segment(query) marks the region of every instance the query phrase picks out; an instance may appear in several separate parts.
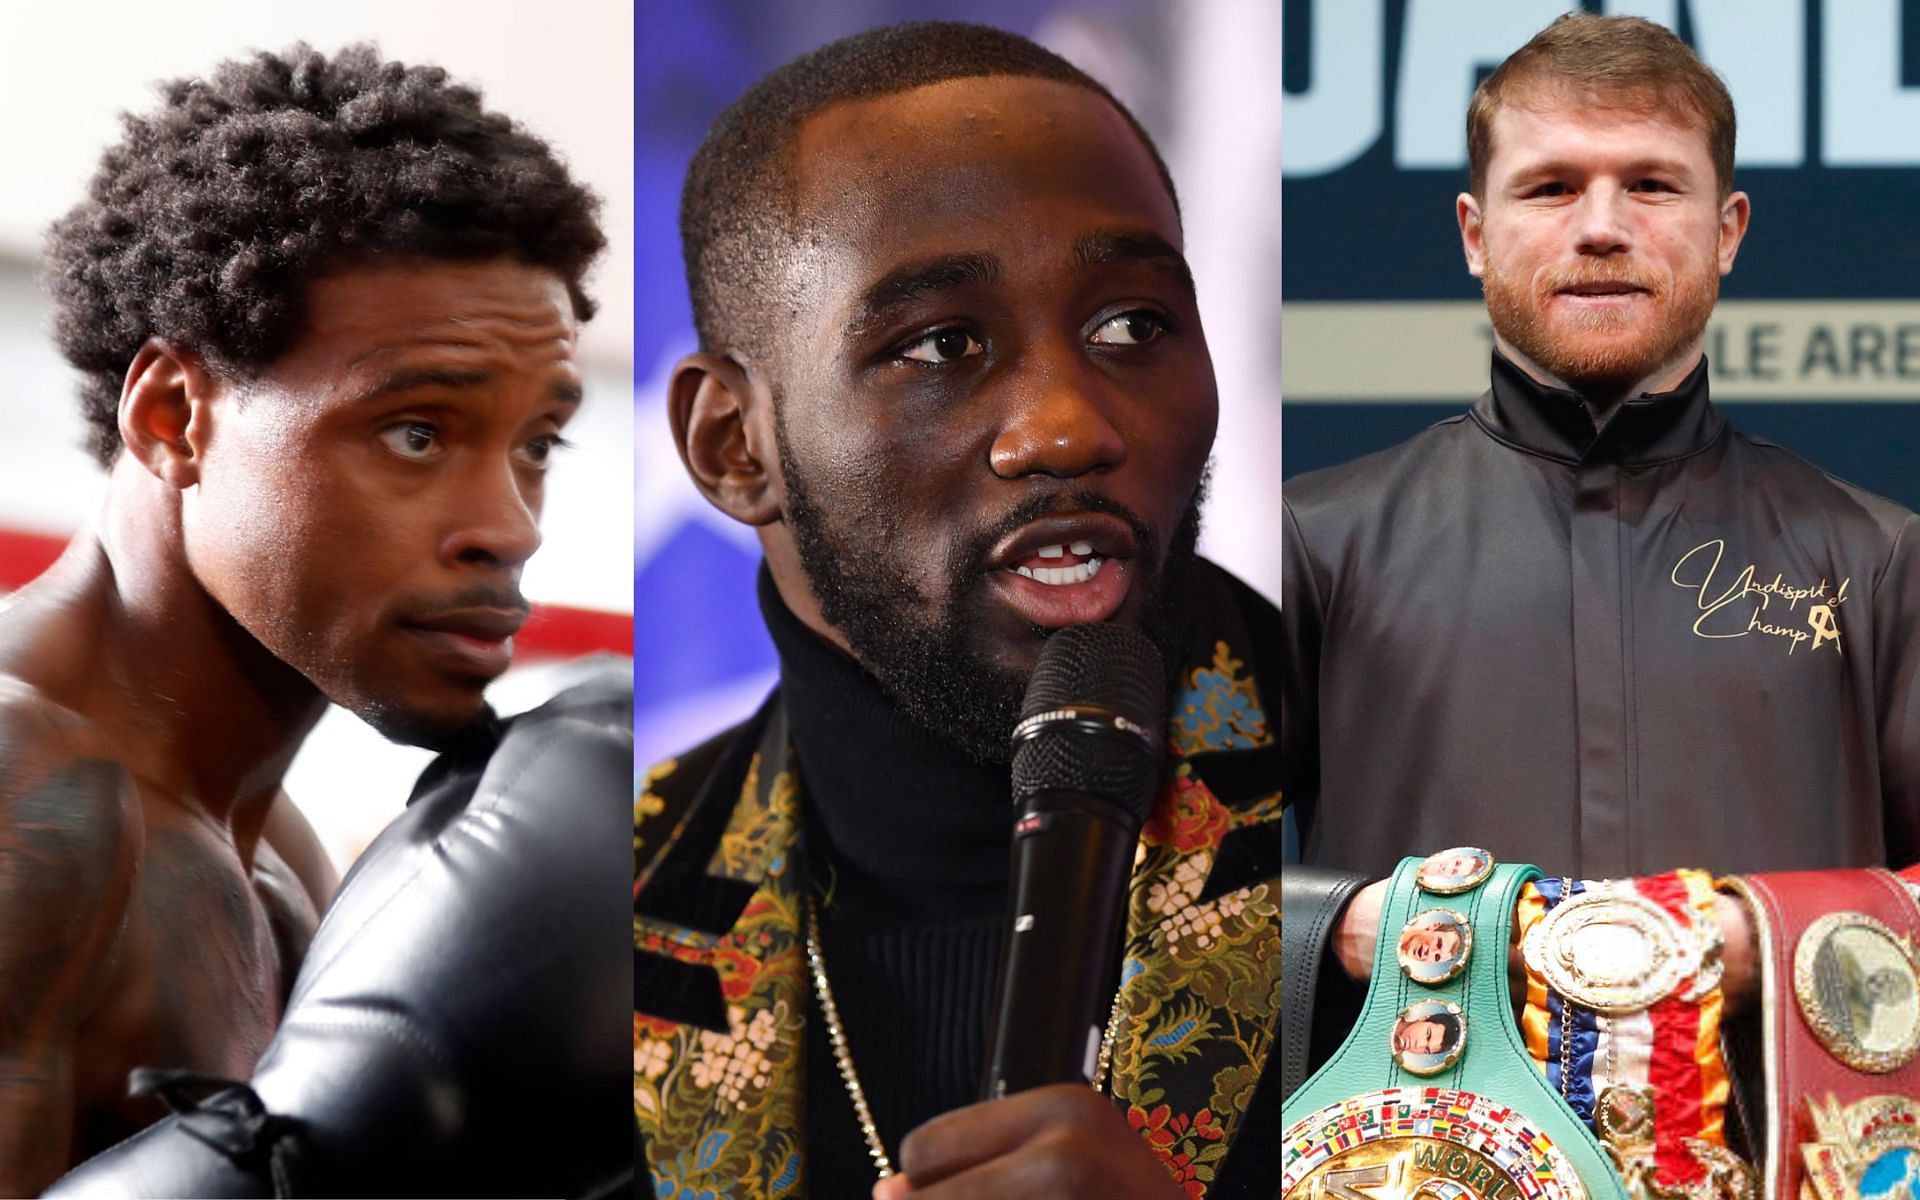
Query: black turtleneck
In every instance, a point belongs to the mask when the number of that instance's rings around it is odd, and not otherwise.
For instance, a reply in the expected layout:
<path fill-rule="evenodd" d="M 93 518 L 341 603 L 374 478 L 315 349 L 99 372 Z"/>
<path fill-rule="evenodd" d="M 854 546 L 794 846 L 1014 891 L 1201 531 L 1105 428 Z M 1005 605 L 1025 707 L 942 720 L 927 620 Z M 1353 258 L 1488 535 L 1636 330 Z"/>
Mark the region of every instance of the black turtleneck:
<path fill-rule="evenodd" d="M 781 687 L 799 770 L 813 894 L 832 893 L 822 913 L 823 952 L 840 1016 L 875 1123 L 896 1166 L 901 1138 L 924 1120 L 975 1100 L 985 1051 L 1007 894 L 1012 820 L 1009 767 L 980 765 L 909 724 L 859 665 L 811 632 L 786 608 L 763 567 L 759 581 L 761 607 L 781 661 Z M 806 1061 L 806 1130 L 809 1195 L 865 1197 L 876 1179 L 850 1100 L 835 1064 L 816 996 L 809 1004 Z"/>
<path fill-rule="evenodd" d="M 1522 449 L 1564 462 L 1614 461 L 1630 465 L 1646 465 L 1684 457 L 1710 445 L 1724 429 L 1724 422 L 1708 401 L 1708 371 L 1704 357 L 1673 391 L 1644 394 L 1626 399 L 1597 416 L 1591 402 L 1576 391 L 1541 384 L 1496 350 L 1492 356 L 1492 389 L 1473 409 L 1473 418 L 1494 437 Z"/>

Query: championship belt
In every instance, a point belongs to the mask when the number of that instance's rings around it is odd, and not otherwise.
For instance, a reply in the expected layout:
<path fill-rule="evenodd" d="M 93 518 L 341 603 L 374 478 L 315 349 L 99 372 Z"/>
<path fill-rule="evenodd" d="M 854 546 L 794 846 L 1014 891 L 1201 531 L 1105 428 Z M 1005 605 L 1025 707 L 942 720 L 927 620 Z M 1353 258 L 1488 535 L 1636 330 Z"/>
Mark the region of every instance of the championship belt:
<path fill-rule="evenodd" d="M 1518 909 L 1529 988 L 1522 1024 L 1530 1054 L 1548 1082 L 1596 1130 L 1633 1196 L 1656 1200 L 1751 1200 L 1757 1190 L 1751 1169 L 1725 1146 L 1724 1111 L 1730 1089 L 1720 1041 L 1722 963 L 1712 877 L 1704 871 L 1681 870 L 1636 880 L 1594 881 L 1542 878 L 1525 887 Z"/>
<path fill-rule="evenodd" d="M 1754 874 L 1726 880 L 1724 885 L 1746 898 L 1754 915 L 1762 966 L 1763 1040 L 1768 1082 L 1766 1192 L 1775 1200 L 1886 1200 L 1920 1197 L 1920 964 L 1914 942 L 1920 931 L 1920 907 L 1899 878 L 1881 869 Z"/>
<path fill-rule="evenodd" d="M 1373 975 L 1359 1020 L 1334 1056 L 1283 1104 L 1282 1200 L 1626 1200 L 1624 1189 L 1589 1131 L 1534 1070 L 1513 1021 L 1506 969 L 1515 899 L 1536 868 L 1494 862 L 1484 850 L 1460 848 L 1399 864 L 1383 907 Z"/>

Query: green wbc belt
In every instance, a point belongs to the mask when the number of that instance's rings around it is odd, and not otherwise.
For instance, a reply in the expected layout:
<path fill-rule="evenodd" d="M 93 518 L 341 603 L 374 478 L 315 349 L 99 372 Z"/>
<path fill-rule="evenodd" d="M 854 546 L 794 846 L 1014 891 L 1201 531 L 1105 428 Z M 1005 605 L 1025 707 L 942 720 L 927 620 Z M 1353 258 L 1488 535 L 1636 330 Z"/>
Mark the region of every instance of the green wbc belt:
<path fill-rule="evenodd" d="M 1530 866 L 1494 863 L 1484 851 L 1463 847 L 1399 864 L 1384 903 L 1372 980 L 1359 1021 L 1339 1049 L 1284 1105 L 1282 1200 L 1627 1200 L 1627 1193 L 1595 1139 L 1532 1064 L 1519 1035 L 1508 987 L 1507 959 L 1518 892 L 1540 872 Z"/>

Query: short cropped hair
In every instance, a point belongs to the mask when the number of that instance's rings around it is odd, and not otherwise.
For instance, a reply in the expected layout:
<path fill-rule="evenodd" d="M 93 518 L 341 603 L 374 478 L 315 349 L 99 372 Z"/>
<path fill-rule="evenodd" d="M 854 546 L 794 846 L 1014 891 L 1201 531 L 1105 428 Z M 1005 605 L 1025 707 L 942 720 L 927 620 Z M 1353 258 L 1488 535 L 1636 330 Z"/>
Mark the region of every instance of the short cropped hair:
<path fill-rule="evenodd" d="M 1482 199 L 1492 152 L 1492 121 L 1501 106 L 1526 107 L 1554 94 L 1571 95 L 1586 104 L 1677 116 L 1703 129 L 1722 200 L 1732 191 L 1737 123 L 1732 100 L 1722 80 L 1671 30 L 1642 18 L 1573 12 L 1559 17 L 1508 58 L 1475 89 L 1466 118 L 1471 193 Z"/>
<path fill-rule="evenodd" d="M 266 366 L 292 347 L 304 329 L 307 286 L 319 276 L 384 254 L 461 261 L 505 256 L 554 271 L 565 283 L 578 318 L 594 312 L 582 278 L 605 244 L 595 195 L 574 180 L 549 146 L 499 114 L 484 110 L 478 90 L 451 82 L 441 68 L 384 62 L 371 44 L 349 46 L 331 59 L 302 44 L 221 64 L 210 76 L 165 82 L 157 111 L 123 117 L 124 139 L 104 153 L 85 200 L 50 229 L 45 275 L 56 306 L 55 337 L 65 357 L 82 373 L 81 398 L 95 458 L 110 466 L 120 449 L 117 410 L 126 371 L 146 339 L 160 337 L 201 354 L 212 370 L 242 374 Z"/>
<path fill-rule="evenodd" d="M 1431 1022 L 1439 1026 L 1442 1030 L 1441 1050 L 1436 1053 L 1447 1053 L 1452 1047 L 1457 1046 L 1462 1033 L 1463 1023 L 1460 1017 L 1444 1011 L 1424 1016 L 1407 1024 Z M 1400 1027 L 1394 1030 L 1396 1047 L 1399 1041 Z"/>
<path fill-rule="evenodd" d="M 1118 110 L 1142 141 L 1171 197 L 1175 195 L 1172 179 L 1146 131 L 1108 89 L 1063 58 L 1018 35 L 985 26 L 956 22 L 906 22 L 840 39 L 792 61 L 762 79 L 717 118 L 690 163 L 681 197 L 680 232 L 695 326 L 701 349 L 716 353 L 738 348 L 759 354 L 767 349 L 751 315 L 777 307 L 770 289 L 790 244 L 794 178 L 789 159 L 800 126 L 817 113 L 842 103 L 895 94 L 951 80 L 984 77 L 1027 77 L 1065 82 L 1094 92 Z"/>

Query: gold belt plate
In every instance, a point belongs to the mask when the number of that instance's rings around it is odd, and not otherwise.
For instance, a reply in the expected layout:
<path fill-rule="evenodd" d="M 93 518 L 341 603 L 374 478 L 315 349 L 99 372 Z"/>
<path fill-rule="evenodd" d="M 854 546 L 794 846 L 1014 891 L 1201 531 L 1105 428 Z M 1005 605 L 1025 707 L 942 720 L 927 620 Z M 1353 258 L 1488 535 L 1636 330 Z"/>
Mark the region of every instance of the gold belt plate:
<path fill-rule="evenodd" d="M 1920 970 L 1912 943 L 1888 926 L 1863 912 L 1842 911 L 1824 915 L 1809 925 L 1795 946 L 1792 983 L 1800 1010 L 1821 1044 L 1839 1061 L 1862 1072 L 1885 1073 L 1900 1069 L 1920 1053 Z"/>
<path fill-rule="evenodd" d="M 1658 903 L 1634 894 L 1598 890 L 1583 892 L 1559 903 L 1528 931 L 1522 947 L 1526 963 L 1558 993 L 1584 1007 L 1609 1016 L 1640 1012 L 1675 992 L 1681 984 L 1701 973 L 1705 965 L 1701 943 Z"/>
<path fill-rule="evenodd" d="M 1568 1158 L 1545 1133 L 1509 1108 L 1456 1088 L 1398 1087 L 1375 1090 L 1329 1105 L 1296 1122 L 1284 1135 L 1282 1200 L 1587 1200 L 1588 1192 Z"/>

